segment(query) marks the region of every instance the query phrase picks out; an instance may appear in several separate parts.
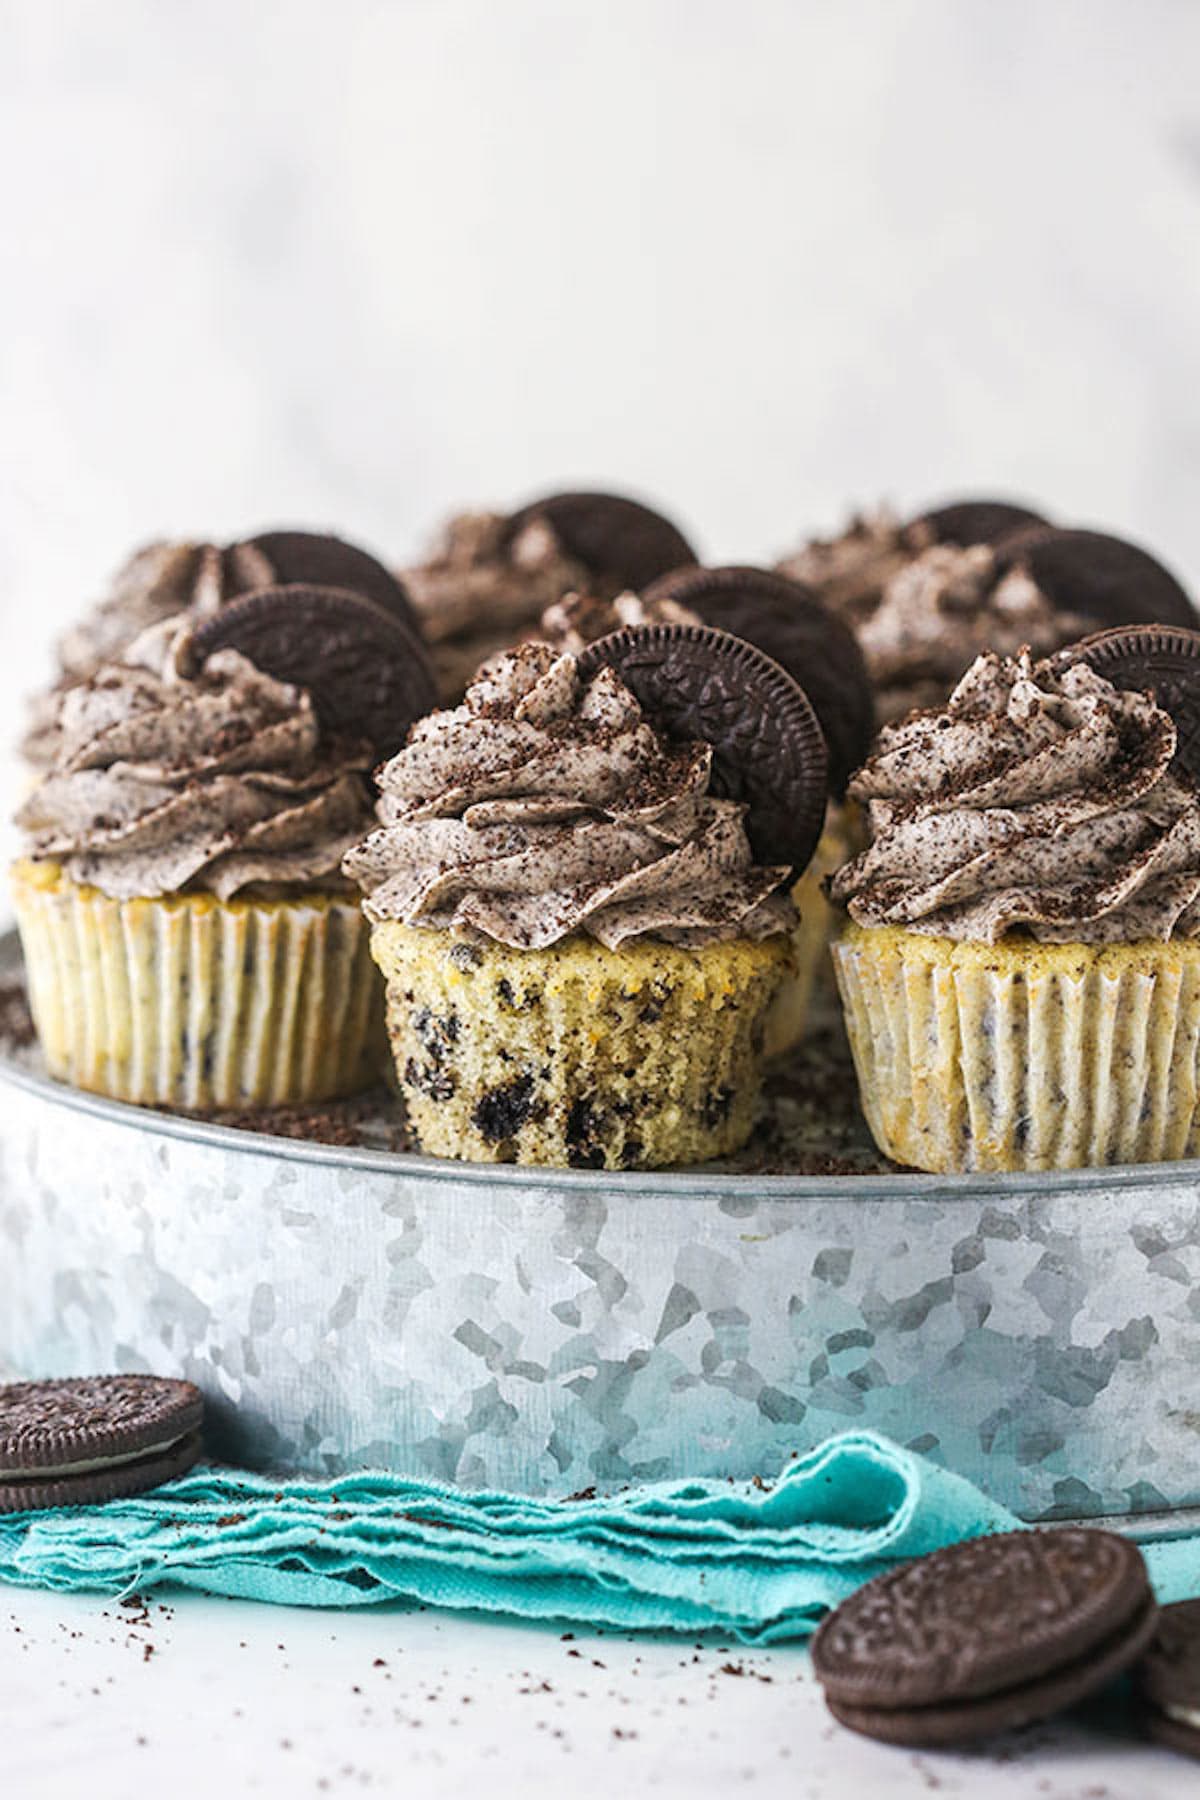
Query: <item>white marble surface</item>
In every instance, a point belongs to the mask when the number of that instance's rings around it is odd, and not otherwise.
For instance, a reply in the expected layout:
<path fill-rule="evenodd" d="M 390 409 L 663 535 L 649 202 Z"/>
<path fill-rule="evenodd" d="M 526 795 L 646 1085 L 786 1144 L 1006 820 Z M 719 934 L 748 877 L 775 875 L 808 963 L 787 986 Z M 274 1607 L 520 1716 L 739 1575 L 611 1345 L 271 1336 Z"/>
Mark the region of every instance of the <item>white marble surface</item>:
<path fill-rule="evenodd" d="M 582 1636 L 566 1643 L 555 1633 L 423 1613 L 306 1614 L 174 1594 L 145 1614 L 104 1601 L 0 1590 L 0 1716 L 5 1720 L 4 1791 L 16 1800 L 125 1800 L 133 1793 L 210 1800 L 214 1793 L 279 1799 L 395 1792 L 419 1800 L 517 1800 L 549 1790 L 585 1800 L 654 1793 L 666 1800 L 718 1800 L 742 1792 L 770 1800 L 900 1800 L 933 1794 L 975 1800 L 1195 1800 L 1198 1765 L 1142 1745 L 1114 1729 L 1112 1718 L 1032 1729 L 964 1756 L 893 1750 L 852 1736 L 829 1719 L 801 1650 L 748 1655 L 734 1648 Z"/>

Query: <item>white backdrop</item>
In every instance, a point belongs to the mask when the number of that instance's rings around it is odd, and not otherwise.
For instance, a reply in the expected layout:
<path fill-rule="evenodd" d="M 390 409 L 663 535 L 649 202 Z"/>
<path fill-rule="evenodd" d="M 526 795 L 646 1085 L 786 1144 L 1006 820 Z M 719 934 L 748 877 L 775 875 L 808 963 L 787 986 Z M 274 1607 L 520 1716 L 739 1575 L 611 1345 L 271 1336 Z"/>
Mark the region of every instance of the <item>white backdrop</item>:
<path fill-rule="evenodd" d="M 134 542 L 159 532 L 230 535 L 268 523 L 325 523 L 403 556 L 456 501 L 506 501 L 551 484 L 606 482 L 659 496 L 715 557 L 761 557 L 836 519 L 852 497 L 914 503 L 964 487 L 1024 493 L 1059 513 L 1141 535 L 1200 583 L 1200 4 L 1170 0 L 610 0 L 592 7 L 556 0 L 0 0 L 0 621 L 0 706 L 9 739 L 19 726 L 19 693 L 47 669 L 46 640 Z M 12 758 L 0 762 L 4 814 L 17 782 Z"/>

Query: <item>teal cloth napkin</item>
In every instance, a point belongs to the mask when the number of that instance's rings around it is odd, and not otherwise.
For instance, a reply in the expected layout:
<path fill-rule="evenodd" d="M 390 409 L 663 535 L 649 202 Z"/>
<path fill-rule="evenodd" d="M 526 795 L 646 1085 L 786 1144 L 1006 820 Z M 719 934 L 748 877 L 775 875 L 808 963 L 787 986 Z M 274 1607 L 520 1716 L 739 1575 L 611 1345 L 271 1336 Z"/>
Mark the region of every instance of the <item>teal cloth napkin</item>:
<path fill-rule="evenodd" d="M 340 1607 L 389 1601 L 482 1611 L 583 1626 L 725 1632 L 750 1645 L 807 1637 L 827 1610 L 887 1565 L 959 1540 L 1013 1527 L 1019 1522 L 964 1480 L 872 1433 L 851 1431 L 792 1462 L 772 1485 L 696 1479 L 639 1486 L 607 1498 L 551 1501 L 456 1489 L 374 1471 L 327 1482 L 278 1481 L 225 1468 L 204 1468 L 148 1495 L 91 1508 L 0 1517 L 0 1579 L 24 1585 L 115 1594 L 172 1584 L 281 1604 Z M 1176 1554 L 1165 1574 L 1169 1598 L 1200 1591 L 1200 1546 L 1190 1540 L 1151 1548 Z"/>

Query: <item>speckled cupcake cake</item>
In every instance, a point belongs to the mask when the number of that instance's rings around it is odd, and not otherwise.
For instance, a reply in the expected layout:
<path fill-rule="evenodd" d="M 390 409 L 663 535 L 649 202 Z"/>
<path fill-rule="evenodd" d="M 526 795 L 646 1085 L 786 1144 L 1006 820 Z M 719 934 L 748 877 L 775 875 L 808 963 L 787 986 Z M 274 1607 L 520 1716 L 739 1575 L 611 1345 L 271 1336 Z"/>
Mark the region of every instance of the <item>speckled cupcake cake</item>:
<path fill-rule="evenodd" d="M 369 769 L 432 701 L 432 677 L 414 639 L 380 607 L 336 590 L 291 585 L 245 595 L 198 624 L 185 615 L 150 627 L 122 657 L 61 697 L 55 763 L 19 812 L 27 852 L 12 874 L 34 1018 L 49 1071 L 61 1080 L 123 1100 L 191 1109 L 277 1105 L 351 1094 L 375 1078 L 382 1064 L 382 999 L 356 894 L 339 870 L 342 857 L 370 820 Z"/>
<path fill-rule="evenodd" d="M 389 1036 L 412 1124 L 425 1151 L 464 1159 L 625 1168 L 705 1161 L 744 1143 L 754 1119 L 767 1014 L 791 963 L 791 865 L 806 862 L 820 834 L 826 787 L 824 739 L 803 693 L 778 666 L 741 641 L 696 626 L 629 629 L 591 645 L 580 658 L 532 643 L 487 664 L 460 708 L 422 720 L 380 776 L 379 827 L 343 865 L 364 888 L 374 955 L 387 980 Z"/>
<path fill-rule="evenodd" d="M 457 704 L 482 662 L 537 631 L 544 612 L 569 593 L 580 594 L 600 603 L 643 588 L 664 572 L 695 561 L 695 553 L 685 537 L 667 518 L 636 501 L 606 493 L 560 493 L 537 499 L 512 514 L 469 512 L 452 517 L 426 560 L 403 571 L 403 581 L 414 600 L 433 656 L 441 699 L 448 705 Z"/>
<path fill-rule="evenodd" d="M 880 1149 L 900 1163 L 935 1172 L 1064 1168 L 1191 1157 L 1200 1148 L 1200 634 L 1137 626 L 1099 634 L 1047 661 L 982 656 L 960 682 L 945 710 L 920 713 L 883 731 L 875 753 L 849 789 L 868 806 L 872 843 L 832 883 L 851 919 L 833 949 L 865 1112 Z"/>

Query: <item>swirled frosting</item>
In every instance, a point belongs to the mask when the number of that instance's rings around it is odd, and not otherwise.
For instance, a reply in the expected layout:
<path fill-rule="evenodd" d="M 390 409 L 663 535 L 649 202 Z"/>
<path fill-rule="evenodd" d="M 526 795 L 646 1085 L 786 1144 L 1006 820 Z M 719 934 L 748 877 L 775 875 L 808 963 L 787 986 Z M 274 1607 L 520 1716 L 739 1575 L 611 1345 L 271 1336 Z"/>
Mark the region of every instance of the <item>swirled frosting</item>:
<path fill-rule="evenodd" d="M 368 747 L 325 743 L 308 692 L 265 676 L 234 650 L 220 650 L 196 664 L 190 620 L 178 617 L 151 627 L 130 646 L 123 658 L 60 697 L 56 762 L 16 816 L 32 858 L 60 860 L 71 878 L 120 899 L 200 889 L 225 899 L 248 887 L 277 883 L 341 889 L 340 860 L 370 822 Z"/>
<path fill-rule="evenodd" d="M 835 875 L 830 890 L 856 921 L 990 943 L 1014 931 L 1048 942 L 1134 942 L 1200 934 L 1200 797 L 1195 784 L 1174 766 L 1175 722 L 1148 694 L 1121 691 L 1082 663 L 1060 669 L 1025 652 L 1014 659 L 982 655 L 958 684 L 945 711 L 917 714 L 882 731 L 875 754 L 850 784 L 850 796 L 866 802 L 872 840 L 867 850 Z"/>
<path fill-rule="evenodd" d="M 875 611 L 858 624 L 858 637 L 875 686 L 878 715 L 883 723 L 900 718 L 915 708 L 941 706 L 956 683 L 978 655 L 988 651 L 1014 657 L 1023 646 L 1042 656 L 1078 639 L 1089 627 L 1082 618 L 1058 611 L 1029 575 L 1017 568 L 1000 574 L 991 547 L 939 545 L 927 549 L 900 569 L 886 583 Z"/>
<path fill-rule="evenodd" d="M 699 617 L 689 609 L 665 598 L 649 602 L 633 592 L 626 592 L 609 599 L 587 593 L 569 593 L 546 609 L 531 637 L 549 644 L 557 650 L 577 655 L 592 642 L 620 629 L 657 624 L 701 624 Z"/>
<path fill-rule="evenodd" d="M 536 950 L 583 932 L 612 949 L 631 938 L 654 937 L 686 946 L 735 937 L 762 938 L 789 927 L 795 916 L 782 887 L 789 871 L 755 865 L 745 831 L 742 805 L 710 795 L 711 749 L 703 743 L 671 744 L 659 735 L 617 676 L 607 668 L 583 683 L 573 656 L 530 643 L 485 665 L 459 708 L 430 715 L 413 728 L 408 745 L 380 771 L 379 828 L 345 858 L 344 869 L 364 888 L 367 917 L 481 937 L 517 948 Z"/>
<path fill-rule="evenodd" d="M 505 514 L 472 511 L 451 517 L 426 561 L 402 571 L 402 579 L 418 611 L 434 662 L 441 694 L 449 703 L 457 700 L 482 662 L 497 651 L 511 647 L 526 629 L 536 624 L 545 609 L 569 591 L 595 590 L 595 583 L 583 566 L 565 553 L 552 527 L 544 519 L 533 519 L 509 540 Z"/>
<path fill-rule="evenodd" d="M 853 624 L 869 616 L 879 603 L 885 584 L 933 540 L 929 528 L 915 525 L 904 526 L 890 510 L 882 506 L 874 511 L 854 514 L 841 534 L 831 538 L 814 538 L 776 564 L 780 571 L 812 588 L 826 604 L 846 615 Z"/>

